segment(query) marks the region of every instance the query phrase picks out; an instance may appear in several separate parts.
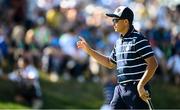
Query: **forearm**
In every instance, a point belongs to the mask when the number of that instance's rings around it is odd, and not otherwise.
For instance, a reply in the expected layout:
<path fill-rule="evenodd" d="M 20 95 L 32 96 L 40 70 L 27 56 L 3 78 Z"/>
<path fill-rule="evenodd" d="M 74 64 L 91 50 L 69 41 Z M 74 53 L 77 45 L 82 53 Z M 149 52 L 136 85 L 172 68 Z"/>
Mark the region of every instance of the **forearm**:
<path fill-rule="evenodd" d="M 157 66 L 156 65 L 154 66 L 147 66 L 147 68 L 139 83 L 143 86 L 145 86 L 147 83 L 148 82 L 150 81 L 154 74 L 156 70 Z"/>
<path fill-rule="evenodd" d="M 94 58 L 97 62 L 106 67 L 111 69 L 115 67 L 115 64 L 114 64 L 110 61 L 108 57 L 107 57 L 102 54 L 101 54 L 98 52 L 92 49 L 84 39 L 85 38 L 79 37 L 80 39 L 81 40 L 77 42 L 77 46 L 78 48 L 82 48 L 84 51 Z"/>
<path fill-rule="evenodd" d="M 105 56 L 102 54 L 90 48 L 91 49 L 88 49 L 87 53 L 95 59 L 96 59 L 97 62 L 106 67 L 111 69 L 114 68 L 114 65 L 112 64 L 107 56 Z"/>

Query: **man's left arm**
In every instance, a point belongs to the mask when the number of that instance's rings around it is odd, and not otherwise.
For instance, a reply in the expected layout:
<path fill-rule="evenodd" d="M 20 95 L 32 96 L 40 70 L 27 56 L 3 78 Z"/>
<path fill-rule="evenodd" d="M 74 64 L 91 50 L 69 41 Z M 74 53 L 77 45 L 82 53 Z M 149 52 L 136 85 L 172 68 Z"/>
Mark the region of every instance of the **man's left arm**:
<path fill-rule="evenodd" d="M 150 57 L 145 59 L 145 60 L 147 63 L 147 67 L 145 72 L 139 83 L 140 84 L 144 86 L 148 83 L 146 82 L 150 82 L 149 81 L 153 76 L 158 66 L 156 59 L 154 56 L 152 56 Z"/>
<path fill-rule="evenodd" d="M 150 81 L 154 74 L 158 66 L 155 56 L 153 54 L 153 56 L 146 58 L 145 61 L 147 62 L 147 66 L 146 70 L 144 74 L 139 82 L 137 87 L 139 95 L 144 101 L 148 101 L 146 100 L 149 99 L 149 94 L 145 91 L 144 86 Z"/>
<path fill-rule="evenodd" d="M 147 102 L 148 97 L 149 99 L 149 94 L 145 91 L 144 87 L 150 80 L 153 76 L 157 67 L 158 64 L 157 63 L 156 59 L 154 55 L 154 53 L 152 49 L 150 44 L 149 43 L 148 39 L 147 39 L 143 36 L 140 35 L 136 40 L 135 49 L 138 55 L 146 61 L 147 65 L 147 67 L 144 74 L 143 75 L 137 86 L 137 88 L 139 95 L 141 98 L 143 100 Z"/>

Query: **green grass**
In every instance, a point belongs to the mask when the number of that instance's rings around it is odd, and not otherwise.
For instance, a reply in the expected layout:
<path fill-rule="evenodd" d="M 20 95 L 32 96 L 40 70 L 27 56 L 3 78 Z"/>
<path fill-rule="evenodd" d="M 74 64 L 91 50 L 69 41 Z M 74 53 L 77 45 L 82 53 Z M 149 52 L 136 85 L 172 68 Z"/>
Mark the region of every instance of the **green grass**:
<path fill-rule="evenodd" d="M 98 109 L 102 104 L 103 103 L 102 86 L 100 83 L 91 83 L 93 82 L 80 83 L 75 80 L 67 81 L 62 81 L 62 80 L 56 83 L 53 83 L 49 81 L 47 75 L 43 73 L 41 75 L 41 80 L 40 82 L 43 94 L 43 108 L 46 109 L 60 109 L 58 108 L 67 109 L 78 109 L 82 108 L 93 109 Z M 7 108 L 22 108 L 20 109 L 27 108 L 31 108 L 29 107 L 24 105 L 18 104 L 14 101 L 13 96 L 15 95 L 13 89 L 14 91 L 14 86 L 11 82 L 2 80 L 1 82 L 0 80 L 0 109 Z"/>
<path fill-rule="evenodd" d="M 102 104 L 103 104 L 102 85 L 99 83 L 85 82 L 87 83 L 79 83 L 75 80 L 67 81 L 62 81 L 62 80 L 56 83 L 50 83 L 46 74 L 42 73 L 41 76 L 41 85 L 43 93 L 43 100 L 44 102 L 43 109 L 61 109 L 59 108 L 66 109 L 78 109 L 82 108 L 89 109 L 99 109 Z M 156 109 L 167 109 L 180 108 L 180 103 L 179 105 L 180 99 L 180 88 L 177 86 L 170 84 L 165 84 L 161 82 L 163 81 L 157 81 L 152 83 L 152 101 Z M 31 107 L 24 105 L 16 103 L 13 99 L 14 93 L 14 85 L 10 82 L 1 80 L 0 83 L 0 109 L 6 109 L 4 108 L 15 109 L 26 109 Z"/>
<path fill-rule="evenodd" d="M 163 84 L 163 83 L 159 81 L 155 83 L 154 83 L 152 87 L 152 101 L 154 105 L 155 108 L 162 109 L 175 109 L 180 108 L 180 87 L 172 84 Z"/>
<path fill-rule="evenodd" d="M 102 104 L 103 98 L 102 93 L 101 95 L 102 88 L 100 84 L 90 83 L 88 83 L 82 84 L 75 81 L 71 81 L 64 83 L 54 84 L 46 82 L 43 82 L 42 87 L 44 99 L 44 106 L 43 108 L 81 108 L 100 108 L 98 107 Z"/>
<path fill-rule="evenodd" d="M 30 108 L 24 105 L 19 104 L 12 102 L 0 102 L 0 109 L 30 109 Z"/>

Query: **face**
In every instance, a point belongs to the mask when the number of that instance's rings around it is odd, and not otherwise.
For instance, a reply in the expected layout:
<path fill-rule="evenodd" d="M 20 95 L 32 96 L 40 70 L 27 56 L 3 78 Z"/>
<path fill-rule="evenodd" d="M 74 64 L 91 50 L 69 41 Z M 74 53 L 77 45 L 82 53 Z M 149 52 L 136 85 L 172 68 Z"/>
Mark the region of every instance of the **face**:
<path fill-rule="evenodd" d="M 19 58 L 18 61 L 18 67 L 20 68 L 24 68 L 25 66 L 25 64 L 23 58 Z"/>
<path fill-rule="evenodd" d="M 115 31 L 118 32 L 124 32 L 124 29 L 125 31 L 127 27 L 128 29 L 128 20 L 126 19 L 113 18 L 112 20 L 114 28 Z"/>

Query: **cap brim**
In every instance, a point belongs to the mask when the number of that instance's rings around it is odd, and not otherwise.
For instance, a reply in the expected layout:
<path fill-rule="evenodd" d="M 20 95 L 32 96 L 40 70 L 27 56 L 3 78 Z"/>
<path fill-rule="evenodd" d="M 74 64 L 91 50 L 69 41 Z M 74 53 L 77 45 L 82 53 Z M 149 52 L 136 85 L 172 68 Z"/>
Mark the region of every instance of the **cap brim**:
<path fill-rule="evenodd" d="M 115 17 L 120 18 L 120 17 L 114 14 L 106 14 L 106 16 L 111 17 Z"/>

